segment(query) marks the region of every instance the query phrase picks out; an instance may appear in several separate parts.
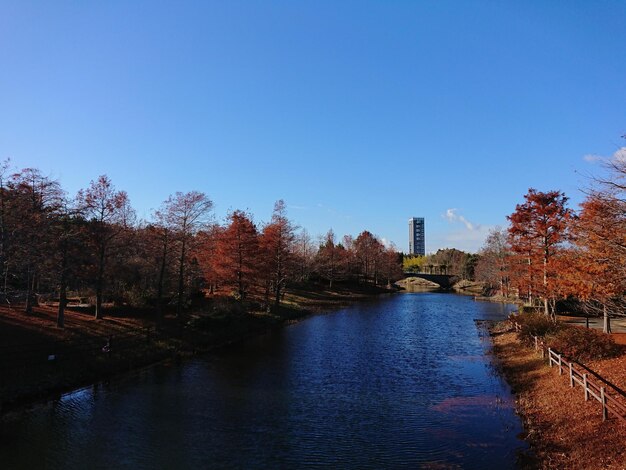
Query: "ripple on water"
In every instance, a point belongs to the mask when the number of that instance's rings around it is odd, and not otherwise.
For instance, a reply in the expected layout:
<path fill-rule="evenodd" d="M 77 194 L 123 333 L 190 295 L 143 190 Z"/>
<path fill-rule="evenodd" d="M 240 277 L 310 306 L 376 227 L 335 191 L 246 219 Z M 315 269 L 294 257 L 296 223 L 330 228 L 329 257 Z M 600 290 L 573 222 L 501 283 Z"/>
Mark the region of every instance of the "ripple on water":
<path fill-rule="evenodd" d="M 469 298 L 443 294 L 406 294 L 345 309 L 330 315 L 319 316 L 273 333 L 173 367 L 160 366 L 105 386 L 83 389 L 14 420 L 10 428 L 12 446 L 0 446 L 0 461 L 12 468 L 250 468 L 254 467 L 463 468 L 513 468 L 513 450 L 522 446 L 516 438 L 522 426 L 515 414 L 507 387 L 490 371 L 473 319 L 504 317 L 499 305 L 472 302 Z M 0 438 L 10 432 L 4 426 Z"/>

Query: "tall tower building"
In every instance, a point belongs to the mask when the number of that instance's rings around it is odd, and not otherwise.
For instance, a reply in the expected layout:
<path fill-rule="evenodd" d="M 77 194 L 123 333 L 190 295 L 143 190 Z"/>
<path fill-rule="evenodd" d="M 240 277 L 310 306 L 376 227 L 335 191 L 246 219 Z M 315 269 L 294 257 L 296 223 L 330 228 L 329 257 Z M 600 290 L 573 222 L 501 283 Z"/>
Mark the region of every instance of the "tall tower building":
<path fill-rule="evenodd" d="M 425 254 L 425 228 L 424 218 L 418 218 L 414 217 L 409 219 L 409 254 L 412 254 L 424 256 Z"/>

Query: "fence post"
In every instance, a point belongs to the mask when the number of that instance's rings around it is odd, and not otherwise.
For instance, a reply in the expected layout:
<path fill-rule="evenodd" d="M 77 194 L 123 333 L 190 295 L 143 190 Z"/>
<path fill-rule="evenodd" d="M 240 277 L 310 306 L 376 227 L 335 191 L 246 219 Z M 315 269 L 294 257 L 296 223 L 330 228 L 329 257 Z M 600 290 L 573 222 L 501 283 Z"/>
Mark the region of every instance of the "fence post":
<path fill-rule="evenodd" d="M 569 371 L 570 383 L 570 387 L 574 388 L 573 370 L 572 364 L 570 361 L 569 366 Z"/>
<path fill-rule="evenodd" d="M 589 399 L 589 392 L 587 378 L 587 373 L 584 373 L 583 376 L 584 389 L 585 401 L 588 401 Z"/>
<path fill-rule="evenodd" d="M 559 361 L 559 375 L 562 375 L 562 357 L 559 353 L 557 356 Z"/>
<path fill-rule="evenodd" d="M 552 367 L 552 352 L 551 348 L 548 348 L 548 354 L 549 366 Z"/>
<path fill-rule="evenodd" d="M 536 336 L 534 336 L 535 351 L 539 350 L 538 349 L 538 337 Z"/>
<path fill-rule="evenodd" d="M 605 390 L 603 386 L 600 389 L 601 395 L 602 411 L 603 417 L 603 421 L 607 421 L 608 415 L 606 404 Z"/>
<path fill-rule="evenodd" d="M 543 340 L 541 346 L 542 359 L 545 359 L 545 346 L 543 342 Z"/>

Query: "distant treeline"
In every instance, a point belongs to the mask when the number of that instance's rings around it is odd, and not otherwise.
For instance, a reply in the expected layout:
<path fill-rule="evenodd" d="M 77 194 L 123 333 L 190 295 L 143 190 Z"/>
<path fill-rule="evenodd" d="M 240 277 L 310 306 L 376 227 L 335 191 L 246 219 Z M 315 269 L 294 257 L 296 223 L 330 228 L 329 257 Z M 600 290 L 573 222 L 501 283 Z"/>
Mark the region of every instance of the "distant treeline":
<path fill-rule="evenodd" d="M 461 279 L 474 280 L 475 274 L 475 268 L 479 259 L 479 255 L 465 252 L 454 248 L 447 248 L 445 249 L 439 249 L 436 253 L 423 256 L 417 255 L 408 255 L 404 257 L 403 266 L 405 271 L 409 272 L 433 274 L 443 274 L 456 276 Z"/>
<path fill-rule="evenodd" d="M 37 169 L 29 168 L 14 172 L 6 161 L 0 169 L 0 288 L 7 302 L 23 299 L 26 313 L 31 312 L 41 293 L 59 301 L 58 325 L 62 327 L 69 294 L 90 299 L 95 307 L 95 317 L 102 318 L 104 302 L 140 306 L 152 306 L 159 317 L 169 304 L 179 315 L 194 296 L 218 293 L 242 300 L 253 298 L 266 309 L 279 305 L 285 288 L 289 283 L 315 281 L 332 285 L 339 280 L 373 284 L 387 284 L 401 277 L 401 256 L 394 247 L 387 247 L 372 233 L 363 230 L 356 238 L 346 235 L 339 242 L 332 231 L 314 242 L 306 230 L 297 228 L 287 216 L 284 201 L 277 201 L 270 222 L 258 226 L 250 213 L 238 210 L 232 212 L 222 224 L 212 220 L 213 203 L 206 194 L 195 191 L 172 194 L 152 216 L 151 220 L 138 222 L 126 192 L 116 189 L 107 176 L 100 176 L 74 197 L 68 197 L 59 182 L 45 176 Z"/>

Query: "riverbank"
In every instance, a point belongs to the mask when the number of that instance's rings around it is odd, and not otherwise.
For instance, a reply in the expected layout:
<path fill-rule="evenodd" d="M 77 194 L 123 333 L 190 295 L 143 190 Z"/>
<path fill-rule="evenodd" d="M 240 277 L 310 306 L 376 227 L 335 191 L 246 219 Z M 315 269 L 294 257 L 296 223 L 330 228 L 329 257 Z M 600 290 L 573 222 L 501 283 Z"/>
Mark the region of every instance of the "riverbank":
<path fill-rule="evenodd" d="M 485 362 L 486 336 L 477 336 L 475 320 L 504 319 L 510 309 L 501 305 L 473 302 L 472 298 L 448 293 L 385 295 L 311 317 L 305 321 L 211 353 L 177 363 L 162 364 L 72 393 L 0 419 L 0 437 L 8 444 L 0 447 L 0 461 L 8 468 L 43 468 L 52 464 L 72 468 L 116 468 L 120 461 L 133 468 L 201 468 L 213 465 L 232 468 L 371 468 L 515 468 L 516 453 L 527 447 L 516 437 L 523 431 L 521 420 L 516 416 L 508 387 Z"/>
<path fill-rule="evenodd" d="M 496 323 L 490 330 L 493 342 L 493 352 L 497 366 L 503 373 L 516 396 L 516 408 L 524 423 L 525 437 L 541 464 L 542 468 L 553 468 L 622 469 L 626 467 L 626 450 L 623 445 L 626 426 L 614 417 L 603 423 L 600 405 L 595 401 L 585 402 L 580 388 L 571 388 L 567 379 L 556 372 L 533 350 L 522 345 L 517 339 L 516 333 L 511 330 L 509 321 Z M 626 356 L 593 362 L 586 365 L 621 388 L 626 388 Z"/>
<path fill-rule="evenodd" d="M 170 311 L 157 326 L 154 311 L 147 309 L 117 308 L 106 310 L 104 319 L 95 320 L 90 309 L 79 307 L 66 310 L 65 328 L 56 328 L 56 307 L 44 305 L 35 308 L 32 315 L 25 315 L 21 306 L 0 305 L 0 402 L 3 413 L 44 399 L 53 398 L 71 390 L 162 361 L 173 360 L 218 348 L 302 319 L 311 314 L 342 307 L 356 301 L 366 300 L 393 291 L 366 285 L 340 285 L 331 290 L 320 286 L 304 286 L 288 289 L 278 310 L 269 313 L 260 311 L 254 303 L 245 305 L 225 297 L 211 297 L 179 319 Z"/>

